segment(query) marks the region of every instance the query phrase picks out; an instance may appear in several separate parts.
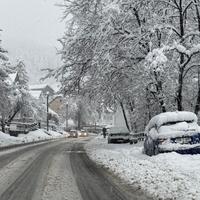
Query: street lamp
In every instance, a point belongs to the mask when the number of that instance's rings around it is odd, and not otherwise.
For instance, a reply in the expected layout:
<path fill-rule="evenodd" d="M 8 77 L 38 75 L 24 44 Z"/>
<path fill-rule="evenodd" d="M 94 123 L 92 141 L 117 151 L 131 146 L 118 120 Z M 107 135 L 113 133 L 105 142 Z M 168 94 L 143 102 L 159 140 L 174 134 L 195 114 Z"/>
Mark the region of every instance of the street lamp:
<path fill-rule="evenodd" d="M 49 131 L 49 92 L 46 93 L 47 97 L 47 131 Z"/>

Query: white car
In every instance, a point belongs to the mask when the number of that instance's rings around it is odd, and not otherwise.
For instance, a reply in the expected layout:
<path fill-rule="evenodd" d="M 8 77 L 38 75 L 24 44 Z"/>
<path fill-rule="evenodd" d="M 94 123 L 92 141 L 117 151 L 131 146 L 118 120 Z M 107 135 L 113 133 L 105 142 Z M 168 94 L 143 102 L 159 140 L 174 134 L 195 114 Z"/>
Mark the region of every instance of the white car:
<path fill-rule="evenodd" d="M 200 153 L 200 128 L 197 123 L 197 117 L 194 113 L 190 112 L 182 111 L 176 112 L 170 112 L 162 113 L 152 118 L 147 126 L 145 130 L 144 153 L 150 156 L 158 154 L 158 153 L 174 151 L 178 153 L 187 154 L 193 154 Z"/>
<path fill-rule="evenodd" d="M 130 132 L 126 129 L 128 128 L 122 127 L 112 127 L 108 129 L 108 143 L 121 142 L 129 142 Z"/>

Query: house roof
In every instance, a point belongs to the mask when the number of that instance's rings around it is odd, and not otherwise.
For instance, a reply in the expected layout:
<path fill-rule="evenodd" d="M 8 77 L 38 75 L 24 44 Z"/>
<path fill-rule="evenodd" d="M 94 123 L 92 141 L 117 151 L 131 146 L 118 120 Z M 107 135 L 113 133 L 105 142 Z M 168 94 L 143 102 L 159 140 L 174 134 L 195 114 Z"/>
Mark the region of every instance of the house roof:
<path fill-rule="evenodd" d="M 49 85 L 45 84 L 33 84 L 35 85 L 31 85 L 29 86 L 30 90 L 41 90 L 47 87 Z"/>
<path fill-rule="evenodd" d="M 33 98 L 34 96 L 35 99 L 39 99 L 42 93 L 42 91 L 40 90 L 35 90 L 37 91 L 31 90 L 29 92 Z"/>

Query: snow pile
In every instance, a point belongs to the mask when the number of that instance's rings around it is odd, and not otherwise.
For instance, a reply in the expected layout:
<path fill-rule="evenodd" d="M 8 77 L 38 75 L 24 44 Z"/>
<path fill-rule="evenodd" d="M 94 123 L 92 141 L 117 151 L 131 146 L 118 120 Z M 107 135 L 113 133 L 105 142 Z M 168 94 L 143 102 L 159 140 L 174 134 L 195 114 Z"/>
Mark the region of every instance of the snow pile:
<path fill-rule="evenodd" d="M 52 137 L 57 138 L 63 137 L 63 133 L 62 135 L 61 133 L 50 130 L 48 133 L 52 136 Z"/>
<path fill-rule="evenodd" d="M 0 147 L 12 145 L 17 144 L 27 143 L 37 141 L 53 139 L 64 137 L 66 137 L 66 136 L 57 132 L 53 131 L 46 132 L 48 131 L 41 129 L 37 129 L 39 130 L 29 132 L 29 133 L 25 135 L 20 133 L 18 137 L 9 136 L 11 135 L 0 132 Z"/>
<path fill-rule="evenodd" d="M 22 143 L 25 141 L 20 138 L 17 138 L 9 135 L 2 132 L 0 132 L 0 147 L 3 146 L 11 145 L 16 144 Z"/>
<path fill-rule="evenodd" d="M 29 132 L 29 133 L 25 135 L 23 134 L 19 135 L 20 138 L 24 138 L 26 142 L 30 142 L 44 140 L 52 139 L 53 138 L 49 135 L 48 135 L 46 131 L 41 129 L 37 129 L 39 130 Z"/>
<path fill-rule="evenodd" d="M 99 137 L 98 137 L 89 142 L 85 147 L 89 155 L 92 159 L 98 163 L 103 165 L 111 170 L 117 174 L 122 178 L 127 181 L 135 187 L 141 189 L 145 191 L 156 200 L 157 199 L 165 199 L 188 200 L 195 200 L 200 199 L 200 189 L 199 191 L 200 183 L 200 172 L 199 168 L 200 164 L 200 155 L 180 155 L 174 152 L 172 153 L 160 154 L 156 156 L 150 157 L 142 154 L 142 144 L 133 145 L 121 144 L 107 144 L 107 141 Z"/>

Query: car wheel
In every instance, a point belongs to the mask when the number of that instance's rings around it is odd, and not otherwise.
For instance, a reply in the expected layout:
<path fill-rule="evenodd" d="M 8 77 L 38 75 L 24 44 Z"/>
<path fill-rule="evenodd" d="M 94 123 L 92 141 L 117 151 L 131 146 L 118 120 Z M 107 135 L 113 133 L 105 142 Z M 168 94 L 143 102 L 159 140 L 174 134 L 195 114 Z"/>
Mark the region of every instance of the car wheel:
<path fill-rule="evenodd" d="M 144 153 L 150 156 L 156 155 L 155 154 L 155 143 L 151 137 L 147 136 L 145 139 L 144 144 Z"/>
<path fill-rule="evenodd" d="M 159 153 L 158 146 L 155 146 L 154 151 L 154 155 L 157 155 Z"/>
<path fill-rule="evenodd" d="M 134 144 L 133 143 L 132 139 L 131 141 L 130 139 L 130 145 Z"/>
<path fill-rule="evenodd" d="M 159 153 L 158 143 L 157 145 L 154 141 L 154 155 L 160 154 Z"/>

